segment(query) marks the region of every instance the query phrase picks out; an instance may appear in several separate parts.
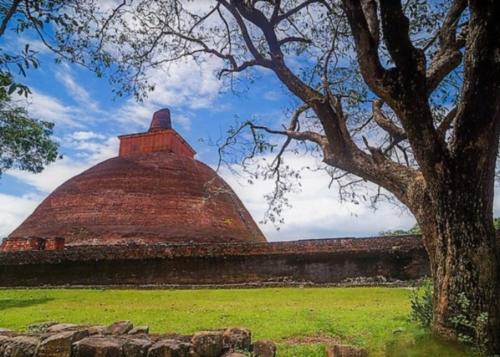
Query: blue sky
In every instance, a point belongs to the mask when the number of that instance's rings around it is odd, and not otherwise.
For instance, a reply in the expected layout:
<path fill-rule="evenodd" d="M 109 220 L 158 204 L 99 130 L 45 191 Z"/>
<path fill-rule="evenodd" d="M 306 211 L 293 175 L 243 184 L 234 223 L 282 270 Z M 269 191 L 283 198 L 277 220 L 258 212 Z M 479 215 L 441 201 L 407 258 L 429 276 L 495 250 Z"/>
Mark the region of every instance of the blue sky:
<path fill-rule="evenodd" d="M 211 165 L 217 162 L 217 148 L 210 143 L 223 138 L 230 125 L 239 120 L 249 118 L 278 123 L 286 119 L 285 112 L 294 102 L 271 73 L 262 70 L 254 83 L 242 79 L 235 92 L 227 89 L 216 77 L 217 60 L 210 58 L 200 65 L 190 62 L 176 64 L 167 72 L 155 74 L 157 88 L 144 102 L 138 103 L 132 98 L 119 98 L 114 95 L 106 79 L 100 78 L 77 65 L 55 64 L 53 56 L 37 43 L 23 38 L 10 37 L 5 40 L 9 46 L 23 46 L 27 41 L 40 50 L 41 68 L 28 72 L 28 79 L 24 80 L 34 92 L 26 104 L 34 117 L 56 123 L 54 134 L 63 157 L 40 174 L 34 174 L 12 170 L 5 173 L 0 180 L 0 236 L 7 236 L 54 189 L 66 180 L 93 165 L 117 154 L 117 135 L 145 131 L 154 111 L 166 107 L 171 110 L 173 126 L 197 151 L 197 159 Z M 328 189 L 329 177 L 323 172 L 304 172 L 302 180 L 302 190 L 288 196 L 292 207 L 284 211 L 284 222 L 278 231 L 272 223 L 259 225 L 269 240 L 284 240 L 346 236 L 362 236 L 375 235 L 384 230 L 412 227 L 414 220 L 403 207 L 382 203 L 376 211 L 367 206 L 340 202 L 335 185 Z M 264 195 L 272 190 L 272 181 L 256 181 L 252 186 L 246 179 L 223 168 L 221 174 L 239 195 L 257 222 L 263 219 L 267 205 Z M 288 156 L 289 165 L 298 167 L 319 165 L 318 160 L 307 156 Z"/>

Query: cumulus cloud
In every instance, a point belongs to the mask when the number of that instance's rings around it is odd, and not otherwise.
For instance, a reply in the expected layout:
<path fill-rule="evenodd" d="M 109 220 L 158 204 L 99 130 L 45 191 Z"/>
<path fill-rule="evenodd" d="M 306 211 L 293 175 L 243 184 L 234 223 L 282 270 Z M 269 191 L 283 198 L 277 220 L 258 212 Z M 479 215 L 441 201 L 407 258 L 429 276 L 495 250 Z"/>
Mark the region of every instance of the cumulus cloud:
<path fill-rule="evenodd" d="M 149 70 L 148 76 L 155 87 L 154 91 L 148 94 L 144 101 L 139 103 L 131 97 L 115 114 L 108 117 L 125 125 L 133 124 L 145 128 L 149 123 L 153 112 L 165 107 L 172 109 L 177 112 L 175 118 L 175 124 L 179 124 L 184 130 L 191 130 L 191 118 L 185 112 L 195 109 L 220 110 L 222 106 L 213 106 L 221 90 L 222 83 L 217 78 L 215 72 L 220 65 L 220 60 L 216 58 L 209 58 L 198 63 L 191 59 L 170 63 L 168 67 Z"/>
<path fill-rule="evenodd" d="M 33 88 L 31 88 L 32 93 L 28 99 L 26 105 L 28 110 L 33 117 L 54 123 L 59 126 L 70 127 L 74 128 L 76 127 L 81 128 L 85 127 L 81 121 L 82 116 L 82 109 L 63 103 L 58 99 L 43 93 Z"/>
<path fill-rule="evenodd" d="M 12 195 L 0 193 L 0 239 L 7 236 L 12 231 L 32 212 L 44 197 L 42 196 L 25 195 L 20 197 Z"/>
<path fill-rule="evenodd" d="M 81 140 L 74 143 L 76 149 L 80 150 L 82 154 L 79 159 L 71 156 L 66 156 L 49 165 L 40 173 L 36 174 L 19 170 L 11 170 L 6 173 L 33 187 L 37 192 L 46 194 L 51 192 L 68 179 L 82 172 L 97 163 L 117 155 L 118 149 L 118 139 L 113 136 L 102 141 L 89 141 Z"/>
<path fill-rule="evenodd" d="M 93 139 L 104 139 L 105 137 L 104 135 L 91 131 L 77 131 L 68 135 L 68 139 L 79 141 L 85 141 Z"/>
<path fill-rule="evenodd" d="M 364 236 L 375 235 L 382 231 L 390 229 L 408 229 L 416 222 L 406 209 L 387 202 L 381 202 L 375 210 L 366 204 L 357 204 L 350 202 L 341 202 L 335 189 L 328 189 L 330 178 L 324 171 L 304 170 L 300 181 L 302 186 L 300 191 L 288 193 L 288 197 L 292 207 L 284 210 L 282 216 L 286 222 L 279 226 L 279 230 L 271 223 L 259 224 L 266 237 L 271 241 L 352 236 Z M 273 180 L 258 180 L 252 179 L 253 184 L 249 184 L 242 173 L 237 171 L 222 170 L 221 175 L 232 187 L 244 203 L 256 221 L 262 221 L 268 206 L 264 196 L 273 191 Z M 315 167 L 320 164 L 317 160 L 311 157 L 286 156 L 287 164 L 294 168 Z"/>

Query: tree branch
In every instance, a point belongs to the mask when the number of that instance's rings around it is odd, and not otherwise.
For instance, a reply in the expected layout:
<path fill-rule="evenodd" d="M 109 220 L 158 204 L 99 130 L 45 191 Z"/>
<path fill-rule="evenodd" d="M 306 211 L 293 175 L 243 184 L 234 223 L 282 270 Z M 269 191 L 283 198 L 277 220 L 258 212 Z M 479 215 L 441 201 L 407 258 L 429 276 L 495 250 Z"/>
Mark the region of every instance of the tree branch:
<path fill-rule="evenodd" d="M 363 77 L 372 90 L 380 97 L 385 100 L 390 97 L 389 82 L 388 78 L 389 74 L 381 64 L 378 52 L 378 41 L 373 36 L 361 4 L 360 0 L 343 0 L 343 7 L 348 19 L 355 43 L 355 47 L 358 61 Z M 366 12 L 373 16 L 374 12 Z M 375 19 L 372 16 L 371 21 Z"/>
<path fill-rule="evenodd" d="M 484 160 L 476 162 L 478 172 L 490 172 L 483 168 L 495 164 L 500 130 L 500 69 L 498 57 L 500 50 L 500 21 L 500 2 L 492 0 L 488 1 L 469 1 L 470 16 L 464 64 L 464 81 L 454 124 L 454 135 L 450 144 L 453 156 L 456 161 L 457 165 L 465 165 L 469 157 L 480 157 Z"/>
<path fill-rule="evenodd" d="M 409 32 L 409 21 L 404 13 L 401 5 L 401 1 L 389 0 L 380 0 L 381 20 L 384 36 L 385 43 L 389 53 L 395 64 L 397 69 L 402 74 L 404 81 L 409 81 L 419 74 L 423 75 L 425 72 L 425 56 L 423 51 L 414 47 L 410 39 Z"/>
<path fill-rule="evenodd" d="M 390 119 L 386 117 L 381 108 L 382 108 L 383 102 L 380 100 L 375 100 L 372 104 L 373 117 L 376 123 L 391 136 L 394 140 L 399 142 L 408 138 L 403 128 L 400 127 L 393 123 Z"/>
<path fill-rule="evenodd" d="M 459 20 L 467 6 L 467 0 L 455 0 L 450 7 L 441 28 L 437 32 L 435 38 L 439 39 L 440 45 L 439 49 L 434 56 L 428 69 L 426 74 L 427 80 L 427 94 L 430 95 L 448 74 L 460 64 L 462 60 L 462 55 L 461 50 L 465 44 L 465 33 L 460 34 L 457 39 L 457 28 Z"/>
<path fill-rule="evenodd" d="M 456 117 L 457 109 L 456 105 L 455 107 L 450 110 L 444 118 L 437 129 L 438 135 L 442 138 L 444 139 L 446 133 L 450 128 L 452 124 Z"/>
<path fill-rule="evenodd" d="M 16 12 L 18 7 L 22 0 L 14 0 L 9 8 L 5 14 L 5 16 L 2 21 L 0 27 L 0 37 L 3 36 L 9 22 L 12 17 Z"/>

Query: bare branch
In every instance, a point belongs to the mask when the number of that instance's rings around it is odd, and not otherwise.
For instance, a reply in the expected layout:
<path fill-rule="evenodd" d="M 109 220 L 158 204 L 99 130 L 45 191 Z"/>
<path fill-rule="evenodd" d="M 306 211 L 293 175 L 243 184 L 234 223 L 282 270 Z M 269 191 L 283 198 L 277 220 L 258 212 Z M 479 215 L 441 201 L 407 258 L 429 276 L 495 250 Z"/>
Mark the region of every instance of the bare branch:
<path fill-rule="evenodd" d="M 103 35 L 106 30 L 108 27 L 112 19 L 115 17 L 122 7 L 126 5 L 126 0 L 124 0 L 115 8 L 114 8 L 110 15 L 107 17 L 102 26 L 98 32 L 97 36 L 100 40 L 99 39 L 99 44 L 97 50 L 99 52 L 102 47 L 103 43 L 104 40 Z"/>
<path fill-rule="evenodd" d="M 327 1 L 319 0 L 306 0 L 296 7 L 279 16 L 275 16 L 271 17 L 271 21 L 270 22 L 274 25 L 275 25 L 284 20 L 289 18 L 312 4 L 317 3 L 318 3 L 322 4 L 328 8 L 329 8 L 329 5 L 325 2 Z"/>
<path fill-rule="evenodd" d="M 447 75 L 461 63 L 463 57 L 460 50 L 465 44 L 465 31 L 457 37 L 457 28 L 459 20 L 467 6 L 467 0 L 454 0 L 448 11 L 442 26 L 436 33 L 433 40 L 430 41 L 426 47 L 429 47 L 436 38 L 439 39 L 440 45 L 439 49 L 433 58 L 426 74 L 427 80 L 427 94 L 432 93 Z"/>
<path fill-rule="evenodd" d="M 381 108 L 382 108 L 383 102 L 380 100 L 375 100 L 372 104 L 373 117 L 376 123 L 391 136 L 394 140 L 399 142 L 406 139 L 407 137 L 406 133 L 403 128 L 400 127 L 393 123 L 390 119 L 386 117 Z"/>
<path fill-rule="evenodd" d="M 297 42 L 304 43 L 308 44 L 312 42 L 311 40 L 306 38 L 294 36 L 290 36 L 283 39 L 279 40 L 279 45 L 281 46 L 287 43 L 293 42 Z"/>

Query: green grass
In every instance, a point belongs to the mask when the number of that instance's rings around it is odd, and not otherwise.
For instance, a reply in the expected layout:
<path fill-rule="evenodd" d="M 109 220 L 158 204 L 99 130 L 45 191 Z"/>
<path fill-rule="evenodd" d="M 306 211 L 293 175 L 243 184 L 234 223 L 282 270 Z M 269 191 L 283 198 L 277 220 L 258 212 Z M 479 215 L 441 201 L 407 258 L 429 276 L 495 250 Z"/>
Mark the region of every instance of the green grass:
<path fill-rule="evenodd" d="M 31 323 L 46 321 L 105 324 L 118 320 L 129 319 L 137 325 L 148 324 L 153 333 L 173 332 L 186 333 L 230 326 L 244 326 L 251 329 L 254 339 L 270 339 L 279 343 L 279 356 L 323 356 L 323 345 L 290 345 L 283 342 L 286 337 L 323 336 L 336 337 L 345 343 L 365 347 L 375 356 L 391 355 L 398 356 L 466 356 L 461 351 L 433 340 L 407 320 L 409 309 L 408 288 L 291 288 L 235 289 L 167 290 L 99 290 L 67 289 L 16 289 L 0 290 L 0 327 L 22 330 Z"/>

